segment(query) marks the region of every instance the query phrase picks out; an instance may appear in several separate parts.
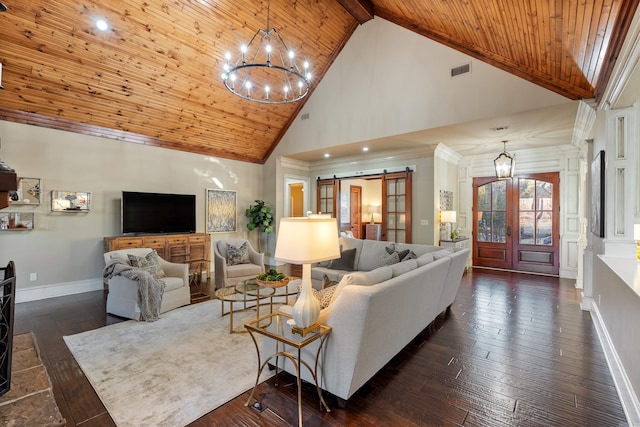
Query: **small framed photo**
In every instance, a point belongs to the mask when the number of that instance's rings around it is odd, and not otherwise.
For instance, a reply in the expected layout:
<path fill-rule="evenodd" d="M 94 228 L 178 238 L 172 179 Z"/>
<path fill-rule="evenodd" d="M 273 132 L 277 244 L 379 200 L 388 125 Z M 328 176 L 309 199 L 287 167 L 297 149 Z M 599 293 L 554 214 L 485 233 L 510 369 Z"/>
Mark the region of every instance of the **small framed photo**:
<path fill-rule="evenodd" d="M 233 190 L 226 190 L 206 189 L 206 233 L 212 233 L 233 232 L 237 231 L 237 192 Z"/>

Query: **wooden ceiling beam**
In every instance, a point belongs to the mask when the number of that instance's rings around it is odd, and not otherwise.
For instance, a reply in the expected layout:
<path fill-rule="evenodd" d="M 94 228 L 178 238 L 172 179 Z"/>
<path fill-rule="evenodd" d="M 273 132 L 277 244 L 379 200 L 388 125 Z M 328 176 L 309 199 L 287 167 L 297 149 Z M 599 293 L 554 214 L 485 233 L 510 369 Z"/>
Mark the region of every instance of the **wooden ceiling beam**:
<path fill-rule="evenodd" d="M 362 24 L 374 18 L 374 6 L 371 0 L 337 0 L 344 8 L 347 11 L 356 19 L 359 24 Z"/>

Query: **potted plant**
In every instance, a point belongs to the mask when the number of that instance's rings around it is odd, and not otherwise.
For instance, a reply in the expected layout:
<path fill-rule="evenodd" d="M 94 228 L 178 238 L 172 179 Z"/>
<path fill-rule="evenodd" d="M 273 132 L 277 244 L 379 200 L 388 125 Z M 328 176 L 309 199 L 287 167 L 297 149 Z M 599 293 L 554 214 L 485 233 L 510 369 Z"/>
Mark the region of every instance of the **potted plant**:
<path fill-rule="evenodd" d="M 274 229 L 272 224 L 273 222 L 273 216 L 271 211 L 271 207 L 265 206 L 265 202 L 262 200 L 255 200 L 255 204 L 251 205 L 246 209 L 245 214 L 248 218 L 247 228 L 250 231 L 257 229 L 267 234 L 272 233 Z M 259 236 L 258 241 L 258 251 L 261 252 L 261 240 Z"/>

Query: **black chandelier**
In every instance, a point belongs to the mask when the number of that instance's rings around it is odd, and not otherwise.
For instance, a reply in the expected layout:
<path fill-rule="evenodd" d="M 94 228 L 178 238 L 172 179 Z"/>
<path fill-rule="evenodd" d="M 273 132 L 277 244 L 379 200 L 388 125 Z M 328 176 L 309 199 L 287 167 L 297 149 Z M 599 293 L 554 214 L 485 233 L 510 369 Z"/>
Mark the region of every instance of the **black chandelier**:
<path fill-rule="evenodd" d="M 506 141 L 502 141 L 503 143 L 503 150 L 494 161 L 495 172 L 498 179 L 508 179 L 514 177 L 515 163 L 515 153 L 512 157 L 506 150 Z"/>
<path fill-rule="evenodd" d="M 309 93 L 311 75 L 308 61 L 304 61 L 302 68 L 297 65 L 294 51 L 289 49 L 275 28 L 269 29 L 270 2 L 267 2 L 267 22 L 266 29 L 260 29 L 256 32 L 247 45 L 242 45 L 237 59 L 233 63 L 231 52 L 226 52 L 224 70 L 221 77 L 226 88 L 234 94 L 248 100 L 269 104 L 284 104 L 299 101 Z"/>

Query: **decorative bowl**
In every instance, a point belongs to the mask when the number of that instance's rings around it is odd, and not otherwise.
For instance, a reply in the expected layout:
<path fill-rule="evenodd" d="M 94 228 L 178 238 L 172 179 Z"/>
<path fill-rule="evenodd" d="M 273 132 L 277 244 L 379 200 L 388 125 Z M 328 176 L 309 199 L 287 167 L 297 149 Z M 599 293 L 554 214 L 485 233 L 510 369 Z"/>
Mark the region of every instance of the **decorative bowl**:
<path fill-rule="evenodd" d="M 264 286 L 270 287 L 273 288 L 277 288 L 282 287 L 287 285 L 290 279 L 289 277 L 285 277 L 285 278 L 279 281 L 265 281 L 255 278 L 256 282 Z"/>

